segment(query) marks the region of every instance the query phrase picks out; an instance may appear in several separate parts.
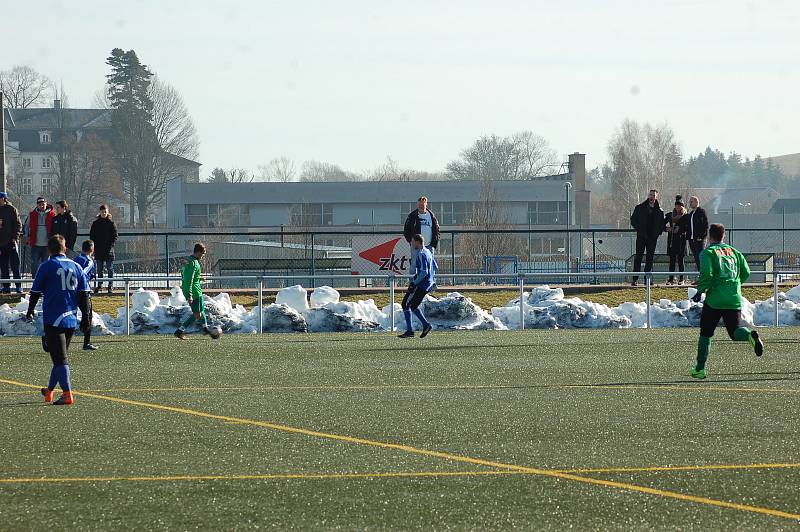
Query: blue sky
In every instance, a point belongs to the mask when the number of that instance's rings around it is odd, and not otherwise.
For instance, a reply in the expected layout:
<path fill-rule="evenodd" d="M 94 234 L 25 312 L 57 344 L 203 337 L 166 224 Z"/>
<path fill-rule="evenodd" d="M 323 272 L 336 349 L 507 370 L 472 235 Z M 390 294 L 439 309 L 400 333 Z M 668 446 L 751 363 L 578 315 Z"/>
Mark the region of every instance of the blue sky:
<path fill-rule="evenodd" d="M 480 135 L 531 130 L 545 137 L 561 156 L 574 151 L 586 152 L 589 166 L 604 162 L 609 138 L 624 118 L 672 125 L 686 155 L 698 152 L 708 145 L 749 155 L 776 155 L 800 152 L 800 68 L 800 3 L 787 1 L 562 1 L 265 1 L 143 0 L 119 6 L 117 2 L 40 0 L 3 11 L 5 45 L 0 50 L 0 69 L 25 63 L 63 83 L 73 107 L 89 106 L 107 71 L 104 61 L 112 47 L 134 48 L 143 62 L 181 92 L 199 129 L 204 176 L 215 166 L 255 168 L 275 157 L 333 162 L 357 172 L 376 167 L 389 155 L 404 167 L 438 171 Z"/>

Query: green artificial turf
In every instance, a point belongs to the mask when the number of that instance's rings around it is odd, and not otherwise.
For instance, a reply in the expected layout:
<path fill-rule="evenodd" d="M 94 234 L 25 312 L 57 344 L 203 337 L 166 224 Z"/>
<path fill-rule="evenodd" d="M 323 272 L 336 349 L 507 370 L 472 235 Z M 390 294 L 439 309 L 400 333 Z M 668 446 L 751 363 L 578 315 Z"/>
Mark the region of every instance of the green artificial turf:
<path fill-rule="evenodd" d="M 762 329 L 768 351 L 758 360 L 746 344 L 729 342 L 720 329 L 708 363 L 710 378 L 697 383 L 686 376 L 693 361 L 697 330 L 652 330 L 435 332 L 425 339 L 400 340 L 389 334 L 227 335 L 217 342 L 198 335 L 183 343 L 171 337 L 146 336 L 97 338 L 100 351 L 71 353 L 76 404 L 70 407 L 44 406 L 35 388 L 46 381 L 50 364 L 37 339 L 0 338 L 0 380 L 0 394 L 0 530 L 83 529 L 441 529 L 511 528 L 536 529 L 676 529 L 791 528 L 800 521 L 776 513 L 800 514 L 800 425 L 800 397 L 797 329 Z M 696 465 L 692 470 L 596 471 L 573 470 L 658 468 Z M 707 466 L 764 464 L 754 468 L 713 469 Z M 566 476 L 549 476 L 547 471 L 574 471 Z"/>

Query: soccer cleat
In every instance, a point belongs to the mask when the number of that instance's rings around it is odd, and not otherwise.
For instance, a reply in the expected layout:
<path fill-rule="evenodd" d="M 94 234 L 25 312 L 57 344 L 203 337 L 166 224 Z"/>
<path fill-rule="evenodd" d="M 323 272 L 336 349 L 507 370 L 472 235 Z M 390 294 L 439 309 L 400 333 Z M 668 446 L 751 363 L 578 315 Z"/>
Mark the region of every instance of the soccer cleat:
<path fill-rule="evenodd" d="M 94 351 L 98 349 L 97 346 L 96 346 L 92 344 L 84 344 L 83 346 L 83 350 L 86 351 Z"/>
<path fill-rule="evenodd" d="M 428 325 L 424 327 L 420 335 L 420 338 L 423 338 L 427 336 L 432 330 L 432 325 L 428 324 Z"/>
<path fill-rule="evenodd" d="M 44 387 L 40 389 L 40 394 L 44 397 L 44 401 L 50 403 L 48 402 L 52 402 L 53 398 L 53 391 L 45 387 Z"/>
<path fill-rule="evenodd" d="M 203 326 L 202 329 L 202 333 L 205 335 L 209 335 L 211 334 L 209 330 L 208 326 Z"/>
<path fill-rule="evenodd" d="M 174 336 L 181 340 L 188 340 L 188 336 L 182 331 L 179 329 L 175 331 Z"/>
<path fill-rule="evenodd" d="M 113 295 L 113 291 L 111 286 L 109 286 L 107 290 L 108 295 Z"/>
<path fill-rule="evenodd" d="M 95 295 L 99 294 L 100 288 L 99 286 L 98 286 L 94 288 L 94 293 Z"/>
<path fill-rule="evenodd" d="M 705 369 L 697 370 L 693 367 L 690 372 L 690 376 L 693 378 L 700 379 L 705 379 L 707 375 Z"/>
<path fill-rule="evenodd" d="M 763 341 L 761 340 L 759 335 L 757 331 L 753 330 L 749 339 L 751 345 L 754 349 L 754 351 L 757 357 L 762 356 L 764 347 Z"/>
<path fill-rule="evenodd" d="M 71 391 L 65 391 L 57 400 L 53 402 L 53 405 L 73 405 L 74 401 L 73 395 Z"/>
<path fill-rule="evenodd" d="M 638 280 L 633 280 L 631 283 L 631 287 L 637 287 L 638 285 Z"/>
<path fill-rule="evenodd" d="M 399 335 L 398 334 L 398 338 L 404 338 L 402 339 L 408 338 L 412 338 L 414 337 L 414 333 L 411 331 L 406 331 Z"/>

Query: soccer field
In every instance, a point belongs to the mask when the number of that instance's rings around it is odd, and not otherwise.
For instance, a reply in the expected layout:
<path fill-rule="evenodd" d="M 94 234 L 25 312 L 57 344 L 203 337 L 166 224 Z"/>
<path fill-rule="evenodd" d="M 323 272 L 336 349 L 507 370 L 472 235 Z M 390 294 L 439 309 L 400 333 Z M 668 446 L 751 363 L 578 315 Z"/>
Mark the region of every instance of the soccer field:
<path fill-rule="evenodd" d="M 710 379 L 695 382 L 686 375 L 695 357 L 697 329 L 464 332 L 435 332 L 426 339 L 400 340 L 389 334 L 229 335 L 216 342 L 197 335 L 185 343 L 168 336 L 111 337 L 99 339 L 100 352 L 71 354 L 76 404 L 70 407 L 45 406 L 38 393 L 51 366 L 37 339 L 0 339 L 0 529 L 211 529 L 284 528 L 476 529 L 491 528 L 580 529 L 649 528 L 776 529 L 800 526 L 800 344 L 797 329 L 763 330 L 767 353 L 757 360 L 748 344 L 728 341 L 723 329 L 718 330 L 709 360 Z"/>

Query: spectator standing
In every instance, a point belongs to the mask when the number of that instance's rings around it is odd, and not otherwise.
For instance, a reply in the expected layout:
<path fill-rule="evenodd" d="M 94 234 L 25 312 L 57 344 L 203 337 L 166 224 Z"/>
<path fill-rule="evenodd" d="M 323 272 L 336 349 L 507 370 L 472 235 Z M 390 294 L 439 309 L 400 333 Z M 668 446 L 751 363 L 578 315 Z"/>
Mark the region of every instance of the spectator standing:
<path fill-rule="evenodd" d="M 56 213 L 43 197 L 38 197 L 36 201 L 36 207 L 30 213 L 26 222 L 24 230 L 31 250 L 31 273 L 34 278 L 39 266 L 50 259 L 50 255 L 48 249 L 48 242 L 52 234 L 52 223 Z"/>
<path fill-rule="evenodd" d="M 687 221 L 687 237 L 689 248 L 693 255 L 698 273 L 701 269 L 700 260 L 701 254 L 705 247 L 705 240 L 708 234 L 709 226 L 708 218 L 705 210 L 700 205 L 699 198 L 692 195 L 689 199 L 689 205 L 690 211 Z"/>
<path fill-rule="evenodd" d="M 407 216 L 404 226 L 404 237 L 411 247 L 410 268 L 410 275 L 416 274 L 416 256 L 418 252 L 412 242 L 415 235 L 421 235 L 425 244 L 424 247 L 434 254 L 439 242 L 440 236 L 440 226 L 438 220 L 433 212 L 427 207 L 428 201 L 427 197 L 421 196 L 417 202 L 417 208 Z"/>
<path fill-rule="evenodd" d="M 74 247 L 76 242 L 77 236 L 78 221 L 69 209 L 69 203 L 65 200 L 56 202 L 55 208 L 56 210 L 56 215 L 53 220 L 52 225 L 52 235 L 59 234 L 64 237 L 67 250 L 66 255 L 69 259 L 75 256 Z"/>
<path fill-rule="evenodd" d="M 675 201 L 674 208 L 672 212 L 666 215 L 666 224 L 668 236 L 667 247 L 667 253 L 670 259 L 669 266 L 669 272 L 676 272 L 676 265 L 681 274 L 678 284 L 682 285 L 684 283 L 685 259 L 687 246 L 686 235 L 686 231 L 687 211 L 681 195 L 677 195 Z M 671 274 L 666 284 L 671 285 L 675 284 L 675 278 Z"/>
<path fill-rule="evenodd" d="M 114 261 L 114 246 L 118 236 L 117 229 L 107 205 L 104 204 L 99 207 L 99 214 L 91 226 L 90 233 L 90 238 L 94 243 L 94 256 L 96 268 L 97 282 L 94 293 L 98 293 L 102 287 L 102 279 L 105 270 L 109 279 L 113 279 L 114 275 L 113 263 Z M 109 280 L 108 285 L 108 293 L 111 294 L 113 281 Z"/>
<path fill-rule="evenodd" d="M 651 189 L 646 200 L 635 207 L 630 219 L 631 226 L 636 230 L 636 249 L 634 261 L 634 272 L 640 272 L 643 255 L 645 255 L 645 272 L 652 271 L 653 260 L 658 238 L 664 229 L 665 215 L 658 202 L 658 190 Z M 633 276 L 632 286 L 636 286 L 638 282 L 638 276 Z"/>
<path fill-rule="evenodd" d="M 19 251 L 18 244 L 21 231 L 21 223 L 17 209 L 10 203 L 6 192 L 0 190 L 0 277 L 7 279 L 13 274 L 14 279 L 21 279 Z M 10 293 L 10 283 L 3 283 L 1 293 Z M 21 294 L 21 283 L 16 283 L 16 292 Z"/>

